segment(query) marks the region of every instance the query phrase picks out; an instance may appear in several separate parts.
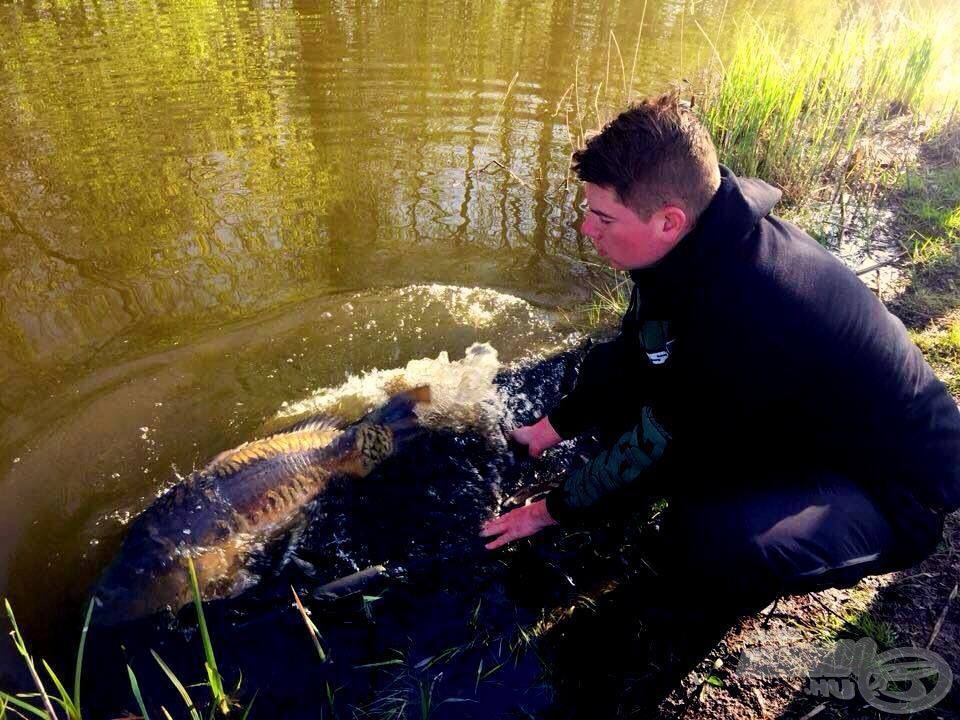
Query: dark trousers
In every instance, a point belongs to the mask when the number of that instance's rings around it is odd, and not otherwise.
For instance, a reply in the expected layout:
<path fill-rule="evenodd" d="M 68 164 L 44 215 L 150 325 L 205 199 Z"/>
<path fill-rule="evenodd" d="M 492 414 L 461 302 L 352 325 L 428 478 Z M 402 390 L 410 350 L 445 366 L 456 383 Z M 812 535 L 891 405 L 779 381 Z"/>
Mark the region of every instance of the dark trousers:
<path fill-rule="evenodd" d="M 749 487 L 671 497 L 653 546 L 634 546 L 657 575 L 653 576 L 636 560 L 637 575 L 603 597 L 594 613 L 581 613 L 554 638 L 551 660 L 562 679 L 555 718 L 619 717 L 627 707 L 637 717 L 653 716 L 659 703 L 723 636 L 739 616 L 759 611 L 780 595 L 853 585 L 864 576 L 892 571 L 905 564 L 892 527 L 876 503 L 854 482 L 837 474 L 821 473 L 792 476 L 769 476 Z M 651 496 L 640 481 L 604 500 L 595 518 L 617 516 L 627 523 L 639 507 L 648 507 Z M 676 478 L 676 487 L 689 487 L 691 479 Z"/>
<path fill-rule="evenodd" d="M 714 494 L 674 497 L 666 513 L 651 563 L 664 581 L 665 592 L 676 594 L 673 600 L 682 604 L 692 589 L 743 612 L 760 609 L 781 594 L 808 592 L 833 587 L 849 587 L 865 576 L 897 569 L 897 541 L 889 522 L 871 498 L 854 481 L 826 472 L 813 475 L 771 478 L 760 487 L 718 491 Z"/>

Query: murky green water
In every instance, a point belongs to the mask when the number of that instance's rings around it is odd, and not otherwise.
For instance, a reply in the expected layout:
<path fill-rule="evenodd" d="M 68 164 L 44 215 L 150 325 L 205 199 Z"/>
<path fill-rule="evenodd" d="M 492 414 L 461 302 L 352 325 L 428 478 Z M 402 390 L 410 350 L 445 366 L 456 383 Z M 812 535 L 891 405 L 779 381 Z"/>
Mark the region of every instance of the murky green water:
<path fill-rule="evenodd" d="M 472 341 L 491 341 L 506 360 L 554 347 L 570 330 L 563 313 L 588 296 L 593 279 L 576 228 L 576 184 L 566 175 L 570 148 L 567 122 L 620 102 L 625 90 L 648 94 L 695 72 L 712 52 L 702 32 L 723 39 L 750 14 L 792 29 L 829 15 L 826 2 L 727 0 L 584 1 L 370 2 L 129 2 L 125 1 L 0 2 L 0 595 L 10 595 L 30 633 L 42 633 L 45 619 L 76 605 L 115 547 L 124 522 L 173 479 L 244 438 L 281 405 L 364 369 L 394 366 L 447 349 L 455 357 Z M 423 282 L 495 289 L 473 299 L 480 312 L 456 312 L 458 290 L 424 292 L 406 287 Z"/>

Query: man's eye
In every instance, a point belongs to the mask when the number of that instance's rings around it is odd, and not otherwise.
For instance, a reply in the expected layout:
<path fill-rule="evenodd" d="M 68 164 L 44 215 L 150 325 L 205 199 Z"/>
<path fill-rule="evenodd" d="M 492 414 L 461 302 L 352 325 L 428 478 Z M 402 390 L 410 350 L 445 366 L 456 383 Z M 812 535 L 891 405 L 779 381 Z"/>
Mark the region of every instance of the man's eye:
<path fill-rule="evenodd" d="M 609 225 L 612 221 L 601 216 L 597 216 L 599 221 L 602 225 Z"/>

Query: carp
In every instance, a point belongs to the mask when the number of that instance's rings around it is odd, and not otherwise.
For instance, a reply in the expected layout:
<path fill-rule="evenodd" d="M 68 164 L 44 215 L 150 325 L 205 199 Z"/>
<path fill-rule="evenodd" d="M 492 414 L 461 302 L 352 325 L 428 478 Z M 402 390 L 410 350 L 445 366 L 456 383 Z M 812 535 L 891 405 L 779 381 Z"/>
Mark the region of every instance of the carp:
<path fill-rule="evenodd" d="M 363 478 L 421 428 L 413 409 L 418 403 L 430 403 L 430 386 L 421 386 L 394 395 L 387 403 L 345 428 L 325 415 L 306 418 L 281 431 L 221 453 L 207 465 L 170 489 L 133 521 L 115 560 L 107 569 L 93 593 L 103 607 L 98 614 L 101 624 L 115 624 L 167 610 L 175 612 L 192 600 L 186 557 L 193 558 L 203 600 L 237 595 L 244 587 L 243 578 L 251 556 L 268 542 L 295 527 L 304 517 L 303 508 L 319 497 L 335 477 Z"/>

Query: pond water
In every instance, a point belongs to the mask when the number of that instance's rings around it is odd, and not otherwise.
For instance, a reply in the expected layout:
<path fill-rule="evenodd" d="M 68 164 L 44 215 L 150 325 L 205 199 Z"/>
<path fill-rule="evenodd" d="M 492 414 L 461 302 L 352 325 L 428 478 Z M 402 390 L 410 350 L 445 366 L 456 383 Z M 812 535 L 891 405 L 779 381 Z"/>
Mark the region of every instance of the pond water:
<path fill-rule="evenodd" d="M 569 177 L 570 127 L 580 133 L 629 94 L 659 92 L 682 77 L 693 78 L 715 51 L 704 37 L 727 38 L 752 17 L 795 32 L 829 20 L 835 12 L 827 2 L 727 0 L 396 2 L 14 0 L 0 5 L 0 595 L 9 596 L 37 653 L 73 644 L 79 605 L 119 544 L 127 520 L 174 481 L 219 451 L 251 437 L 277 411 L 351 375 L 448 352 L 458 358 L 472 342 L 491 342 L 505 363 L 545 356 L 576 338 L 575 310 L 604 278 L 578 233 L 577 184 Z M 0 678 L 16 665 L 8 643 L 0 643 Z"/>

